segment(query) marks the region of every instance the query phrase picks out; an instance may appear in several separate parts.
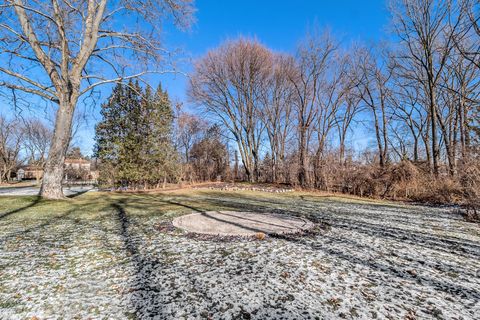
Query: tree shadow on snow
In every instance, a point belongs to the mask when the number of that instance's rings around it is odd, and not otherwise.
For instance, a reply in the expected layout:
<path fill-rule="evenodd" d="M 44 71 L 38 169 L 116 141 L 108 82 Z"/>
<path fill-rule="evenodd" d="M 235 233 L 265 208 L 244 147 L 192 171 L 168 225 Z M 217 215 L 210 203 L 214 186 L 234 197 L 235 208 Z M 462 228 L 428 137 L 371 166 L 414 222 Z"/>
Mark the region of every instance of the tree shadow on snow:
<path fill-rule="evenodd" d="M 456 255 L 474 259 L 479 256 L 479 245 L 474 241 L 437 234 L 406 229 L 390 224 L 388 217 L 380 221 L 381 214 L 370 216 L 366 219 L 356 220 L 354 216 L 337 214 L 336 209 L 331 212 L 316 212 L 310 207 L 296 203 L 292 206 L 283 206 L 284 201 L 276 202 L 275 200 L 259 201 L 255 199 L 254 203 L 248 203 L 250 199 L 239 196 L 219 198 L 208 196 L 196 200 L 186 196 L 177 195 L 170 197 L 133 198 L 128 200 L 128 207 L 141 209 L 145 205 L 172 206 L 205 214 L 213 207 L 219 210 L 231 210 L 281 213 L 306 217 L 315 222 L 324 222 L 339 230 L 360 234 L 372 240 L 389 241 L 410 246 L 416 250 L 427 250 Z M 480 292 L 460 278 L 456 281 L 450 277 L 445 277 L 441 275 L 450 272 L 460 274 L 465 277 L 475 276 L 471 271 L 454 262 L 442 261 L 427 253 L 424 257 L 418 254 L 410 256 L 405 253 L 399 253 L 395 256 L 400 264 L 394 264 L 384 259 L 367 259 L 359 253 L 371 251 L 375 255 L 381 253 L 387 256 L 392 252 L 384 252 L 375 246 L 374 241 L 361 243 L 355 239 L 330 235 L 327 231 L 315 239 L 281 236 L 272 236 L 312 251 L 322 251 L 328 256 L 382 274 L 398 283 L 405 281 L 415 284 L 420 290 L 428 288 L 441 293 L 446 293 L 463 299 L 480 300 Z M 129 254 L 135 266 L 135 275 L 131 281 L 132 294 L 131 303 L 135 310 L 135 316 L 140 319 L 156 317 L 162 318 L 168 313 L 162 310 L 162 301 L 167 298 L 156 281 L 154 272 L 163 266 L 159 260 L 145 255 L 139 249 L 140 239 L 133 234 L 132 223 L 126 211 L 127 204 L 126 200 L 121 200 L 111 205 L 115 211 L 125 249 Z M 411 268 L 418 268 L 419 272 L 412 272 Z"/>
<path fill-rule="evenodd" d="M 7 212 L 1 213 L 0 214 L 0 219 L 2 219 L 15 214 L 23 211 L 33 207 L 37 205 L 40 202 L 41 198 L 39 197 L 35 197 L 34 201 L 27 205 L 23 207 L 18 208 Z"/>
<path fill-rule="evenodd" d="M 140 251 L 139 244 L 140 239 L 133 231 L 132 223 L 125 209 L 127 204 L 124 198 L 110 205 L 115 210 L 116 218 L 118 223 L 120 236 L 123 242 L 124 248 L 128 254 L 134 266 L 134 274 L 131 280 L 130 287 L 130 304 L 134 309 L 134 313 L 129 316 L 134 316 L 136 319 L 165 318 L 161 303 L 161 288 L 154 278 L 154 272 L 163 265 L 160 261 L 151 257 L 147 256 Z"/>

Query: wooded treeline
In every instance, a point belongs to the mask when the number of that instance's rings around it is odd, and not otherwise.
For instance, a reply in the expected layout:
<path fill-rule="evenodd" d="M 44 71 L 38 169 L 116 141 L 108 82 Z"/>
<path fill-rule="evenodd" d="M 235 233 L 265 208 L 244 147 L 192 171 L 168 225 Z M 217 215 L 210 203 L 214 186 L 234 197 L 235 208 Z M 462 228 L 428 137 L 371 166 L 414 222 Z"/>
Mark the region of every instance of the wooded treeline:
<path fill-rule="evenodd" d="M 62 198 L 63 163 L 71 141 L 73 116 L 80 97 L 91 94 L 97 86 L 119 83 L 110 100 L 102 107 L 104 120 L 97 128 L 97 154 L 113 184 L 150 187 L 171 181 L 230 180 L 283 183 L 309 188 L 362 195 L 427 199 L 430 194 L 449 202 L 455 197 L 479 197 L 479 135 L 480 3 L 476 0 L 394 0 L 389 3 L 392 16 L 390 41 L 374 44 L 342 44 L 329 32 L 313 31 L 302 40 L 294 54 L 275 52 L 254 39 L 243 38 L 226 42 L 196 61 L 190 83 L 189 96 L 198 106 L 200 116 L 173 109 L 166 92 L 141 86 L 129 80 L 154 72 L 159 73 L 175 71 L 168 59 L 171 54 L 162 46 L 160 34 L 164 20 L 185 28 L 193 21 L 194 6 L 191 0 L 107 3 L 107 0 L 55 1 L 49 2 L 5 0 L 1 2 L 0 29 L 0 55 L 1 93 L 10 95 L 15 106 L 30 106 L 26 95 L 36 95 L 55 106 L 56 118 L 48 145 L 40 145 L 42 151 L 34 150 L 36 160 L 45 170 L 41 193 L 44 198 Z M 1 135 L 2 177 L 7 177 L 20 151 L 16 143 L 25 132 L 4 120 L 0 125 Z M 366 140 L 374 140 L 374 145 L 363 145 Z M 366 129 L 368 137 L 358 136 Z M 130 24 L 117 23 L 128 18 Z"/>
<path fill-rule="evenodd" d="M 343 46 L 328 32 L 312 32 L 304 38 L 294 55 L 274 52 L 256 40 L 243 38 L 226 42 L 197 61 L 188 92 L 192 100 L 221 123 L 235 142 L 247 181 L 285 183 L 324 190 L 376 196 L 424 197 L 426 193 L 460 196 L 464 193 L 478 192 L 479 166 L 479 122 L 480 50 L 479 1 L 419 0 L 399 0 L 391 3 L 393 41 L 372 46 L 361 45 Z M 362 155 L 358 156 L 359 147 L 347 142 L 357 140 L 360 126 L 367 127 L 375 142 L 374 148 L 365 147 Z"/>
<path fill-rule="evenodd" d="M 40 173 L 45 167 L 53 134 L 53 129 L 49 121 L 43 121 L 36 118 L 12 117 L 7 117 L 0 114 L 0 183 L 10 183 L 19 180 L 17 174 L 19 169 L 38 170 Z M 66 159 L 81 159 L 86 160 L 90 158 L 83 155 L 80 149 L 76 144 L 78 130 L 81 124 L 77 118 L 69 143 L 66 155 Z M 66 173 L 69 178 L 73 180 L 85 180 L 89 173 L 84 171 L 70 168 Z M 41 174 L 36 177 L 37 181 L 41 179 Z"/>

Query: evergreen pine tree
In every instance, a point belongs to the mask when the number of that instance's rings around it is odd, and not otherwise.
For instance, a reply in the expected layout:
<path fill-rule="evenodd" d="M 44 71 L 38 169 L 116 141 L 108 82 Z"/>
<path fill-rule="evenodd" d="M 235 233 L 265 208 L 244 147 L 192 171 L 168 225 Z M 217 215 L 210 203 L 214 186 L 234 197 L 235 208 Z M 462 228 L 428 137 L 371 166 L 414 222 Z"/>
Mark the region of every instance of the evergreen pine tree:
<path fill-rule="evenodd" d="M 172 141 L 173 119 L 173 110 L 167 92 L 162 90 L 160 85 L 154 94 L 148 85 L 143 92 L 138 82 L 129 82 L 127 86 L 117 85 L 108 101 L 102 105 L 102 121 L 96 126 L 96 154 L 101 164 L 101 179 L 112 184 L 133 187 L 147 187 L 156 186 L 169 180 L 175 180 L 178 173 L 177 160 L 177 154 Z"/>

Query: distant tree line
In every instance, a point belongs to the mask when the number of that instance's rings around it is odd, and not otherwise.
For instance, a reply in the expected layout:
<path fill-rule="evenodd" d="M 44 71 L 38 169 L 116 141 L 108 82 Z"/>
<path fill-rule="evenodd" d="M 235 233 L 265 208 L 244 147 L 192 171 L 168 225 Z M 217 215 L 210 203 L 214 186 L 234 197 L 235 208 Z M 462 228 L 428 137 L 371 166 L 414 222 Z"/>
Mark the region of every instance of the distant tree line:
<path fill-rule="evenodd" d="M 11 181 L 15 176 L 16 171 L 21 165 L 25 164 L 37 166 L 43 168 L 48 154 L 48 147 L 51 140 L 52 130 L 44 122 L 34 119 L 19 119 L 21 118 L 12 119 L 0 114 L 0 183 Z"/>
<path fill-rule="evenodd" d="M 97 126 L 97 155 L 111 183 L 118 185 L 156 187 L 167 182 L 228 181 L 268 182 L 367 196 L 375 196 L 446 202 L 457 199 L 478 198 L 480 179 L 479 145 L 480 141 L 479 118 L 479 60 L 478 5 L 473 1 L 434 1 L 407 0 L 391 2 L 395 43 L 367 46 L 356 44 L 345 49 L 329 32 L 313 31 L 304 38 L 293 55 L 274 52 L 256 40 L 242 38 L 226 42 L 196 61 L 188 92 L 190 99 L 199 106 L 199 112 L 189 113 L 179 109 L 173 110 L 167 94 L 159 89 L 153 95 L 148 85 L 145 90 L 135 83 L 117 86 L 108 102 L 102 108 L 103 121 Z M 366 128 L 375 144 L 359 147 L 354 145 L 359 129 Z"/>
<path fill-rule="evenodd" d="M 17 170 L 23 166 L 27 166 L 37 168 L 40 172 L 44 169 L 49 152 L 49 148 L 53 134 L 51 126 L 47 123 L 34 118 L 8 117 L 0 114 L 0 183 L 5 182 L 10 182 L 16 178 Z M 85 158 L 82 154 L 79 147 L 75 146 L 71 138 L 69 142 L 69 147 L 66 153 L 66 158 L 75 159 L 81 159 Z M 74 176 L 73 172 L 70 172 L 70 176 Z"/>
<path fill-rule="evenodd" d="M 0 118 L 0 179 L 9 179 L 23 152 L 30 162 L 46 168 L 41 195 L 47 198 L 62 198 L 63 163 L 72 139 L 72 124 L 78 99 L 96 87 L 108 83 L 119 83 L 102 107 L 102 121 L 97 125 L 95 154 L 102 172 L 101 180 L 109 184 L 134 188 L 150 188 L 181 181 L 237 180 L 288 184 L 308 188 L 370 196 L 397 197 L 451 201 L 457 198 L 477 198 L 480 187 L 480 100 L 480 5 L 478 0 L 395 0 L 390 2 L 392 42 L 370 45 L 342 45 L 328 32 L 313 31 L 303 39 L 294 54 L 277 53 L 255 40 L 243 38 L 226 42 L 196 61 L 188 92 L 191 101 L 198 105 L 199 112 L 191 113 L 174 109 L 166 91 L 160 87 L 155 90 L 130 80 L 152 71 L 164 71 L 164 65 L 159 63 L 165 54 L 157 34 L 147 29 L 163 17 L 173 17 L 178 25 L 189 26 L 194 8 L 189 0 L 155 1 L 118 10 L 101 1 L 96 6 L 91 0 L 74 5 L 29 1 L 7 2 L 2 15 L 9 23 L 0 24 L 0 32 L 5 40 L 0 47 L 0 52 L 15 63 L 0 64 L 2 92 L 12 93 L 15 105 L 26 103 L 20 92 L 37 95 L 56 105 L 55 130 L 43 129 L 40 121 L 23 121 Z M 372 146 L 356 146 L 358 128 L 366 127 L 374 142 Z M 135 15 L 138 25 L 132 24 L 122 31 L 117 22 L 129 14 Z M 108 78 L 96 73 L 101 65 L 110 70 Z M 139 66 L 138 73 L 131 69 L 130 64 Z"/>
<path fill-rule="evenodd" d="M 308 188 L 380 196 L 426 197 L 426 193 L 450 198 L 478 192 L 480 171 L 479 156 L 480 35 L 479 20 L 480 5 L 478 1 L 422 0 L 398 0 L 391 3 L 394 42 L 372 46 L 353 45 L 345 49 L 329 32 L 314 31 L 306 36 L 294 55 L 276 53 L 256 40 L 243 38 L 226 42 L 196 61 L 190 83 L 189 97 L 201 108 L 216 119 L 228 133 L 239 153 L 246 181 L 286 183 Z M 353 146 L 347 142 L 356 140 L 354 127 L 368 126 L 376 145 L 355 156 Z"/>

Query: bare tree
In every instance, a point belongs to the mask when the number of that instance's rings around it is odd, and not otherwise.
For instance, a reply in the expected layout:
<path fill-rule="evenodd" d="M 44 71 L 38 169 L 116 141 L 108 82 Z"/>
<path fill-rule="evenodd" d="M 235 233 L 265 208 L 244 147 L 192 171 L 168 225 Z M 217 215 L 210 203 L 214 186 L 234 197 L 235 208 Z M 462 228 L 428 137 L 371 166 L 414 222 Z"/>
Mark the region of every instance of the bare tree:
<path fill-rule="evenodd" d="M 479 101 L 480 96 L 478 79 L 480 69 L 473 67 L 471 62 L 462 55 L 452 54 L 444 71 L 441 83 L 442 89 L 439 93 L 439 107 L 437 110 L 437 115 L 442 139 L 444 143 L 446 156 L 450 175 L 454 176 L 456 168 L 458 142 L 460 142 L 461 154 L 464 161 L 469 158 L 471 135 L 471 131 L 470 127 L 471 123 L 472 112 Z"/>
<path fill-rule="evenodd" d="M 422 140 L 422 134 L 425 134 L 426 118 L 423 106 L 419 100 L 419 90 L 417 86 L 411 86 L 404 82 L 402 78 L 397 75 L 394 75 L 394 85 L 395 89 L 390 100 L 392 104 L 392 119 L 403 124 L 409 130 L 402 137 L 403 140 L 408 140 L 408 135 L 410 135 L 412 140 L 412 153 L 413 161 L 418 162 L 420 161 L 420 144 Z M 429 154 L 427 154 L 427 159 L 430 159 Z M 424 145 L 428 148 L 428 142 Z"/>
<path fill-rule="evenodd" d="M 335 119 L 334 123 L 337 127 L 339 143 L 339 162 L 344 165 L 345 161 L 345 152 L 347 135 L 356 116 L 362 111 L 361 100 L 357 92 L 357 81 L 355 75 L 356 74 L 355 69 L 356 68 L 353 57 L 357 51 L 353 50 L 353 55 L 347 56 L 345 62 L 346 74 L 343 78 L 342 84 L 343 96 L 343 102 L 339 108 L 338 112 L 335 113 Z"/>
<path fill-rule="evenodd" d="M 262 88 L 268 81 L 272 67 L 272 53 L 256 41 L 241 39 L 234 41 L 230 41 L 216 49 L 209 52 L 195 64 L 195 71 L 191 78 L 189 93 L 192 100 L 206 109 L 210 113 L 217 117 L 225 126 L 229 130 L 237 144 L 246 174 L 249 181 L 257 181 L 259 176 L 259 168 L 260 146 L 264 126 L 261 120 L 261 111 L 262 103 L 261 98 Z"/>
<path fill-rule="evenodd" d="M 291 132 L 292 124 L 291 114 L 292 112 L 291 102 L 292 104 L 293 87 L 288 78 L 288 56 L 276 55 L 274 58 L 273 71 L 267 82 L 262 87 L 262 99 L 264 105 L 262 109 L 262 120 L 265 126 L 269 144 L 271 157 L 271 182 L 279 182 L 279 167 L 284 165 L 286 154 L 286 146 L 287 140 Z"/>
<path fill-rule="evenodd" d="M 417 81 L 423 91 L 423 95 L 428 107 L 429 123 L 430 128 L 433 171 L 437 177 L 439 173 L 439 161 L 440 153 L 438 135 L 438 100 L 439 88 L 443 71 L 454 46 L 455 31 L 460 23 L 460 19 L 450 22 L 453 0 L 397 0 L 392 2 L 391 10 L 394 17 L 394 24 L 395 32 L 399 36 L 403 50 L 398 53 L 399 66 L 406 69 L 404 74 L 409 76 L 410 80 Z"/>
<path fill-rule="evenodd" d="M 379 166 L 384 167 L 388 160 L 388 131 L 387 114 L 388 102 L 391 95 L 391 91 L 388 86 L 392 74 L 392 70 L 386 66 L 385 60 L 381 60 L 370 51 L 366 49 L 356 52 L 356 79 L 358 95 L 366 107 L 372 113 L 379 158 Z"/>
<path fill-rule="evenodd" d="M 293 104 L 297 119 L 299 165 L 298 178 L 299 184 L 304 187 L 310 183 L 309 172 L 308 146 L 314 123 L 317 111 L 319 89 L 331 56 L 337 46 L 328 32 L 321 35 L 315 34 L 307 36 L 307 37 L 298 48 L 295 60 L 291 62 L 291 68 L 289 73 L 289 79 L 294 87 Z"/>
<path fill-rule="evenodd" d="M 201 136 L 202 132 L 206 131 L 207 127 L 207 122 L 196 115 L 185 112 L 180 112 L 177 118 L 177 132 L 176 136 L 178 141 L 178 145 L 180 149 L 182 149 L 186 163 L 190 162 L 189 161 L 189 154 L 192 147 L 199 140 Z"/>
<path fill-rule="evenodd" d="M 327 186 L 324 167 L 325 167 L 325 150 L 329 135 L 337 120 L 337 114 L 340 110 L 346 94 L 346 88 L 344 84 L 347 74 L 347 57 L 342 53 L 338 52 L 330 61 L 326 70 L 326 76 L 324 76 L 319 87 L 318 97 L 316 111 L 316 120 L 314 126 L 314 130 L 317 137 L 317 148 L 314 159 L 314 173 L 315 179 L 314 183 L 316 188 L 325 188 Z"/>
<path fill-rule="evenodd" d="M 458 11 L 456 19 L 460 20 L 460 24 L 455 35 L 454 40 L 455 46 L 463 57 L 479 70 L 480 68 L 480 2 L 477 0 L 459 0 L 456 2 Z"/>
<path fill-rule="evenodd" d="M 56 0 L 45 2 L 22 0 L 3 0 L 0 4 L 1 11 L 0 26 L 0 71 L 3 77 L 0 86 L 12 92 L 13 102 L 18 103 L 18 96 L 21 92 L 38 96 L 53 103 L 57 109 L 54 133 L 50 147 L 41 190 L 42 198 L 63 198 L 62 186 L 63 166 L 66 151 L 70 140 L 73 116 L 79 97 L 90 92 L 99 85 L 123 81 L 140 76 L 148 72 L 165 72 L 160 63 L 165 51 L 158 40 L 162 20 L 173 17 L 174 22 L 182 26 L 188 25 L 193 10 L 190 0 L 166 0 L 150 1 L 126 0 L 111 2 L 104 0 L 76 0 L 72 1 Z M 129 20 L 127 24 L 119 23 L 123 20 Z"/>
<path fill-rule="evenodd" d="M 226 180 L 228 173 L 228 151 L 226 145 L 223 143 L 219 125 L 215 125 L 205 130 L 204 136 L 193 144 L 190 156 L 193 168 L 196 178 L 202 181 L 214 181 L 220 177 Z"/>
<path fill-rule="evenodd" d="M 22 131 L 20 127 L 20 122 L 17 120 L 9 120 L 0 114 L 0 184 L 4 181 L 10 181 L 12 171 L 18 166 L 20 161 L 19 157 L 22 146 L 22 139 L 23 141 Z"/>
<path fill-rule="evenodd" d="M 53 133 L 51 128 L 47 127 L 44 123 L 37 119 L 29 119 L 24 121 L 23 132 L 24 130 L 24 139 L 23 144 L 27 152 L 27 161 L 31 164 L 39 166 L 44 167 L 48 154 L 48 150 L 51 143 Z"/>

